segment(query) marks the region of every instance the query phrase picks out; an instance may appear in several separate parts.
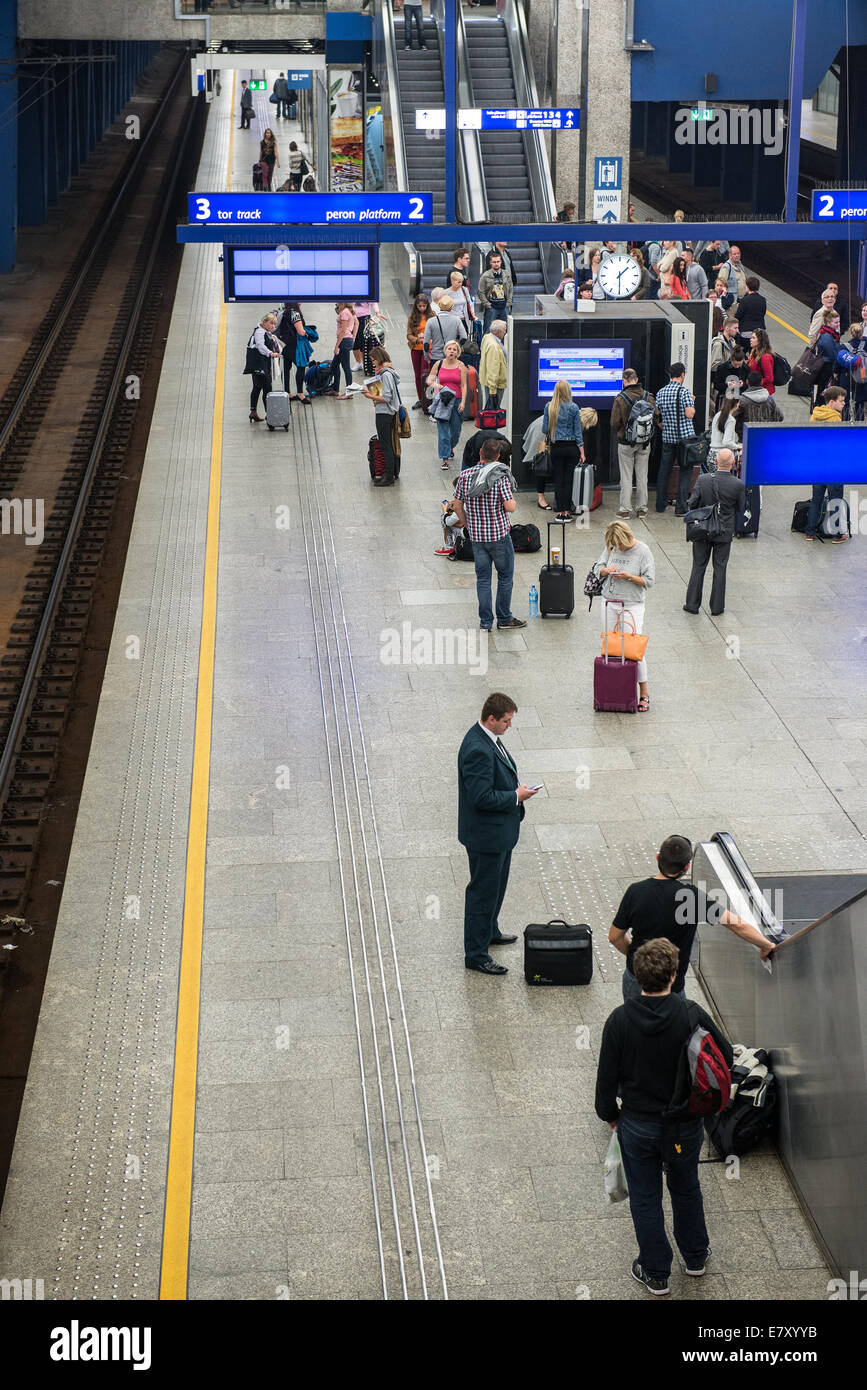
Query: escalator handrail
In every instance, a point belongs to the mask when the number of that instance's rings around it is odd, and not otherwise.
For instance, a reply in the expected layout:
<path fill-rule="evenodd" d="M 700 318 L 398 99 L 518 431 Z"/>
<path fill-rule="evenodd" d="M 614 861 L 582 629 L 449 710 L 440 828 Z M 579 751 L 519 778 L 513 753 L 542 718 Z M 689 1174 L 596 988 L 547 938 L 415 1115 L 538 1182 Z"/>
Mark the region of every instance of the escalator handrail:
<path fill-rule="evenodd" d="M 529 57 L 530 50 L 529 39 L 523 8 L 518 0 L 506 0 L 502 18 L 508 40 L 518 107 L 537 108 L 539 104 L 534 72 Z M 530 155 L 528 166 L 531 177 L 530 183 L 535 215 L 540 223 L 556 220 L 557 207 L 543 135 L 540 131 L 524 132 L 525 147 Z"/>
<path fill-rule="evenodd" d="M 386 71 L 391 119 L 392 142 L 395 154 L 396 172 L 399 191 L 411 192 L 404 140 L 396 39 L 392 7 L 388 0 L 382 0 L 380 11 L 382 17 Z M 412 298 L 418 293 L 423 282 L 424 269 L 421 248 L 413 242 L 404 242 L 410 264 L 410 274 Z"/>
<path fill-rule="evenodd" d="M 459 132 L 460 156 L 464 173 L 463 185 L 467 192 L 467 220 L 471 222 L 490 223 L 490 217 L 479 133 L 472 130 Z M 462 5 L 456 5 L 457 25 L 458 108 L 474 106 L 473 92 L 468 43 Z"/>
<path fill-rule="evenodd" d="M 457 131 L 456 152 L 459 169 L 457 180 L 457 220 L 462 223 L 489 220 L 479 145 L 474 132 Z M 456 53 L 459 105 L 461 89 L 469 91 L 469 70 L 461 6 L 456 6 L 458 17 L 456 33 Z M 431 0 L 430 13 L 436 27 L 445 99 L 445 17 L 443 0 Z"/>
<path fill-rule="evenodd" d="M 780 944 L 791 937 L 769 906 L 754 876 L 732 835 L 728 832 L 716 832 L 709 842 L 719 847 L 741 884 L 755 913 L 759 919 L 759 929 Z"/>

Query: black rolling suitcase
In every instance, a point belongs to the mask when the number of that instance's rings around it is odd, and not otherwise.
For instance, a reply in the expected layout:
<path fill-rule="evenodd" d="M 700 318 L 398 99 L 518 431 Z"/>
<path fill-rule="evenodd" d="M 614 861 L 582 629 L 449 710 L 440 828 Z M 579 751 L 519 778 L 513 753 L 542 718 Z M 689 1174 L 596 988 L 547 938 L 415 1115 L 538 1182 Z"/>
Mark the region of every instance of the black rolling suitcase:
<path fill-rule="evenodd" d="M 527 983 L 533 985 L 582 985 L 590 982 L 593 970 L 592 943 L 592 931 L 586 924 L 570 925 L 561 920 L 554 920 L 546 924 L 529 924 L 524 931 L 524 972 Z"/>
<path fill-rule="evenodd" d="M 761 490 L 759 485 L 746 486 L 745 508 L 736 514 L 734 526 L 734 536 L 740 538 L 752 536 L 757 539 L 759 529 L 761 512 Z"/>
<path fill-rule="evenodd" d="M 539 578 L 539 616 L 559 615 L 569 618 L 573 612 L 575 603 L 574 586 L 574 572 L 572 566 L 565 563 L 565 539 L 566 523 L 548 522 L 548 562 L 541 568 Z M 550 534 L 551 526 L 562 526 L 563 538 L 557 563 L 552 563 L 552 551 Z"/>

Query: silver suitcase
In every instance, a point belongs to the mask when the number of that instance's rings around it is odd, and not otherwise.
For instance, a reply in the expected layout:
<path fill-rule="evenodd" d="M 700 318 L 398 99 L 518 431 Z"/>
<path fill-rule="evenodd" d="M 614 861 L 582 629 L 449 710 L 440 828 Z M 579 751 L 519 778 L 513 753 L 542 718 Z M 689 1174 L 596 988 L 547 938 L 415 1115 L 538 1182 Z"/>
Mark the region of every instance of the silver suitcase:
<path fill-rule="evenodd" d="M 282 358 L 272 358 L 272 378 L 273 388 L 269 393 L 266 399 L 266 421 L 270 432 L 279 427 L 288 432 L 291 417 L 291 408 L 289 395 L 283 388 Z"/>
<path fill-rule="evenodd" d="M 575 469 L 573 480 L 572 506 L 579 513 L 591 510 L 595 485 L 595 469 L 592 463 L 579 463 Z"/>

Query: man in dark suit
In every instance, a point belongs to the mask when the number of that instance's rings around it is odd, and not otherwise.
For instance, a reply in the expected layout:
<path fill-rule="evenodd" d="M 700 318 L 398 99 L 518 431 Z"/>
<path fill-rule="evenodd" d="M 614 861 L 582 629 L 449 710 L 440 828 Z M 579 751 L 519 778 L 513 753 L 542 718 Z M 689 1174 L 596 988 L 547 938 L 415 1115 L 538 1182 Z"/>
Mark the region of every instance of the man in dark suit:
<path fill-rule="evenodd" d="M 480 719 L 465 735 L 458 756 L 459 796 L 458 839 L 468 852 L 470 877 L 465 896 L 465 967 L 490 975 L 504 975 L 508 970 L 494 962 L 489 953 L 489 946 L 514 943 L 518 937 L 501 935 L 497 919 L 506 892 L 512 851 L 517 843 L 526 800 L 538 790 L 521 785 L 513 761 L 500 739 L 509 728 L 518 706 L 506 695 L 494 692 L 485 700 Z"/>
<path fill-rule="evenodd" d="M 688 501 L 689 509 L 711 505 L 718 499 L 721 530 L 713 542 L 703 539 L 693 540 L 693 564 L 688 586 L 684 611 L 695 614 L 700 611 L 705 570 L 711 557 L 713 561 L 713 576 L 710 601 L 710 609 L 713 616 L 721 615 L 725 608 L 726 572 L 737 514 L 743 510 L 746 502 L 746 490 L 743 482 L 731 475 L 735 460 L 733 451 L 723 448 L 717 454 L 717 472 L 712 474 L 700 474 Z"/>

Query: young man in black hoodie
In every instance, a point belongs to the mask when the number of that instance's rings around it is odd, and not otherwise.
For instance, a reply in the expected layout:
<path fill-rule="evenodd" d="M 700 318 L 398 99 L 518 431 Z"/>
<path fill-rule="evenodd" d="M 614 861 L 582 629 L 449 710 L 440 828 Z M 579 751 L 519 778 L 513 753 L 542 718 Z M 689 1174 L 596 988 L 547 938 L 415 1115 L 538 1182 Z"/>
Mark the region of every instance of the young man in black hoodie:
<path fill-rule="evenodd" d="M 679 1120 L 675 1127 L 661 1118 L 673 1097 L 681 1053 L 692 1028 L 684 998 L 670 992 L 678 970 L 679 951 L 665 937 L 647 941 L 634 953 L 633 970 L 642 992 L 613 1011 L 604 1026 L 597 1073 L 595 1105 L 597 1116 L 618 1131 L 639 1255 L 632 1265 L 633 1277 L 655 1295 L 668 1295 L 672 1250 L 665 1231 L 662 1197 L 663 1162 L 673 1211 L 675 1241 L 684 1260 L 686 1275 L 703 1276 L 710 1250 L 697 1169 L 705 1132 L 701 1117 Z M 696 1021 L 712 1035 L 730 1068 L 733 1056 L 731 1046 L 708 1015 L 693 1002 Z"/>

